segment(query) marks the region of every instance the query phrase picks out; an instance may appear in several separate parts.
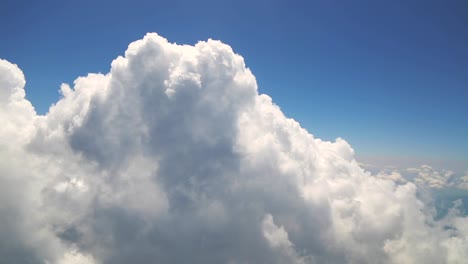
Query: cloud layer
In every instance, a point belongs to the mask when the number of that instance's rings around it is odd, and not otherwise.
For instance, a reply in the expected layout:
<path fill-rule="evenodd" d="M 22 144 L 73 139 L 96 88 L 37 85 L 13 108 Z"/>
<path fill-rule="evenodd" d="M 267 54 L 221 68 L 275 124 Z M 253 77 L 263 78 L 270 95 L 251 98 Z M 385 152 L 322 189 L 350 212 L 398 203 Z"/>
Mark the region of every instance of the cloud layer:
<path fill-rule="evenodd" d="M 0 255 L 6 263 L 399 263 L 461 263 L 468 258 L 468 218 L 461 216 L 456 204 L 444 218 L 435 221 L 433 210 L 418 197 L 418 186 L 395 175 L 376 177 L 362 169 L 355 160 L 353 149 L 342 138 L 332 142 L 316 139 L 292 119 L 287 118 L 268 96 L 258 94 L 255 77 L 245 65 L 242 57 L 234 53 L 230 47 L 218 41 L 210 40 L 192 46 L 173 44 L 153 33 L 129 45 L 124 57 L 118 57 L 107 74 L 92 74 L 76 79 L 73 87 L 64 84 L 61 88 L 62 97 L 45 116 L 36 115 L 32 106 L 25 98 L 23 73 L 16 65 L 0 59 L 0 116 L 3 124 L 0 135 L 0 238 Z M 420 173 L 419 179 L 430 184 L 437 183 Z"/>

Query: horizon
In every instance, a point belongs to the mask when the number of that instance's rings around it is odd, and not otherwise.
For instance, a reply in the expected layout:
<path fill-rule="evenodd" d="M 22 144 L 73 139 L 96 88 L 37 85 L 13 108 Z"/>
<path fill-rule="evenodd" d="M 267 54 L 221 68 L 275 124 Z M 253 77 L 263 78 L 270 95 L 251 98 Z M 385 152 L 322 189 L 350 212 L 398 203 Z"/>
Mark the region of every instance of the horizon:
<path fill-rule="evenodd" d="M 247 65 L 256 76 L 260 92 L 270 95 L 288 117 L 293 118 L 314 135 L 331 141 L 338 137 L 346 139 L 365 162 L 371 157 L 419 161 L 412 166 L 428 163 L 456 165 L 458 173 L 468 172 L 468 108 L 468 78 L 465 73 L 468 69 L 468 35 L 462 26 L 468 22 L 462 11 L 466 3 L 458 1 L 443 4 L 436 1 L 407 3 L 365 3 L 360 7 L 350 3 L 320 2 L 305 3 L 299 2 L 284 8 L 284 1 L 254 2 L 247 10 L 244 2 L 229 3 L 232 15 L 223 16 L 226 5 L 203 0 L 196 5 L 177 1 L 173 3 L 155 4 L 144 0 L 128 7 L 123 1 L 110 6 L 103 1 L 93 5 L 93 9 L 87 9 L 87 1 L 79 4 L 49 2 L 30 4 L 15 1 L 4 3 L 3 24 L 11 23 L 12 27 L 2 27 L 1 34 L 9 36 L 8 41 L 0 43 L 0 57 L 19 65 L 26 75 L 26 95 L 39 114 L 45 114 L 50 106 L 60 98 L 59 90 L 62 83 L 71 84 L 79 76 L 85 76 L 89 73 L 108 72 L 111 61 L 123 53 L 129 43 L 143 37 L 146 32 L 158 31 L 172 42 L 191 45 L 209 38 L 217 39 L 232 46 L 235 52 L 244 56 Z M 170 19 L 174 13 L 180 12 L 179 21 Z M 90 21 L 81 20 L 86 12 L 90 12 Z M 439 12 L 437 19 L 433 19 L 432 12 Z"/>

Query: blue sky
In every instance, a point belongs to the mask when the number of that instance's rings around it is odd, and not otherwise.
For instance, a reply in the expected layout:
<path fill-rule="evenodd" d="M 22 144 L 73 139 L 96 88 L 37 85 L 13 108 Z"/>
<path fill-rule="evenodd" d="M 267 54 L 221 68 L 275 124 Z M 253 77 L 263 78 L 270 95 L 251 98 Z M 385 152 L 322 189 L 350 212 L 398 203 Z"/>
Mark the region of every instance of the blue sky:
<path fill-rule="evenodd" d="M 468 92 L 468 2 L 464 0 L 441 1 L 307 1 L 42 1 L 4 0 L 0 2 L 0 57 L 17 64 L 25 72 L 27 96 L 40 114 L 46 113 L 49 105 L 59 98 L 58 88 L 62 82 L 71 83 L 78 76 L 93 72 L 107 72 L 113 59 L 124 52 L 130 42 L 140 38 L 147 32 L 156 32 L 174 42 L 192 44 L 210 38 L 222 40 L 243 56 L 257 78 L 260 92 L 270 95 L 288 116 L 297 120 L 314 135 L 323 139 L 345 138 L 363 159 L 411 160 L 415 163 L 439 163 L 443 166 L 454 166 L 461 170 L 468 170 Z"/>

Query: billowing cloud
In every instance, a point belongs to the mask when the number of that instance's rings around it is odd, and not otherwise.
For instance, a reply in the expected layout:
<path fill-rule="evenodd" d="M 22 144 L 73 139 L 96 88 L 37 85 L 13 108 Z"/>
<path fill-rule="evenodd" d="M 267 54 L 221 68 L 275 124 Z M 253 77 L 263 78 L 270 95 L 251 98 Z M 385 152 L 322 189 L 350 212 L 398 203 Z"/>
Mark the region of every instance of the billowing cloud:
<path fill-rule="evenodd" d="M 401 184 L 408 181 L 412 182 L 421 188 L 437 190 L 450 188 L 461 189 L 467 189 L 468 175 L 458 174 L 450 170 L 442 169 L 438 170 L 428 165 L 421 165 L 421 166 L 404 169 L 390 168 L 392 169 L 383 168 L 376 176 L 380 178 L 392 180 L 396 183 Z"/>
<path fill-rule="evenodd" d="M 395 182 L 396 183 L 403 184 L 401 183 L 406 183 L 407 181 L 403 175 L 397 170 L 385 171 L 387 170 L 383 170 L 377 174 L 377 177 L 384 179 L 387 179 Z"/>
<path fill-rule="evenodd" d="M 408 182 L 395 183 L 396 175 L 375 177 L 361 168 L 354 157 L 354 151 L 345 140 L 339 138 L 334 142 L 323 141 L 310 134 L 295 121 L 286 117 L 267 95 L 258 94 L 255 77 L 245 65 L 242 57 L 234 53 L 230 47 L 218 41 L 210 40 L 192 46 L 173 44 L 153 33 L 129 45 L 125 55 L 114 60 L 108 74 L 90 74 L 75 80 L 73 87 L 64 84 L 61 88 L 62 97 L 45 116 L 36 115 L 32 106 L 25 98 L 24 77 L 18 67 L 6 61 L 0 61 L 0 114 L 3 125 L 0 131 L 0 236 L 10 238 L 0 240 L 0 256 L 9 263 L 359 263 L 460 263 L 468 258 L 468 218 L 462 216 L 456 206 L 443 218 L 436 221 L 429 207 L 417 197 L 418 185 Z"/>
<path fill-rule="evenodd" d="M 425 185 L 431 188 L 438 188 L 438 189 L 454 185 L 451 180 L 454 176 L 454 172 L 450 171 L 445 171 L 440 172 L 435 170 L 431 167 L 427 165 L 423 165 L 419 168 L 411 168 L 407 169 L 408 172 L 416 175 L 414 179 L 416 183 L 421 185 Z"/>
<path fill-rule="evenodd" d="M 459 178 L 459 183 L 458 187 L 465 190 L 468 190 L 468 172 L 466 172 L 465 175 Z"/>

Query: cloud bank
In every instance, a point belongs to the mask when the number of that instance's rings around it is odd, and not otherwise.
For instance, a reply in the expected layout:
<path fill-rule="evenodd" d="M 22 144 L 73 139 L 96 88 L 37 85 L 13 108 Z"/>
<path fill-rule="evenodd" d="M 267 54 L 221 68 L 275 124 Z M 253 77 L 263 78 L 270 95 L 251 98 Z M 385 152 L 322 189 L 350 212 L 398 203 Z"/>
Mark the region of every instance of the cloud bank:
<path fill-rule="evenodd" d="M 443 170 L 438 170 L 428 165 L 422 165 L 419 167 L 413 167 L 405 169 L 391 168 L 385 168 L 379 171 L 376 176 L 380 178 L 392 180 L 396 183 L 405 183 L 409 181 L 415 184 L 420 188 L 436 190 L 451 188 L 461 190 L 468 190 L 468 171 L 464 174 L 456 173 L 454 171 L 442 169 Z"/>
<path fill-rule="evenodd" d="M 25 77 L 16 65 L 0 60 L 0 196 L 0 257 L 6 263 L 297 263 L 461 263 L 468 258 L 468 218 L 461 215 L 456 204 L 444 218 L 435 220 L 432 209 L 418 197 L 418 185 L 402 180 L 401 175 L 374 176 L 360 167 L 354 157 L 354 151 L 346 141 L 339 138 L 334 142 L 323 141 L 310 134 L 295 121 L 286 117 L 267 95 L 258 94 L 256 80 L 239 55 L 235 54 L 229 46 L 214 40 L 202 41 L 193 46 L 174 44 L 152 32 L 130 44 L 124 56 L 114 60 L 108 74 L 90 74 L 75 80 L 73 87 L 65 84 L 61 87 L 62 98 L 43 116 L 36 114 L 30 102 L 25 99 Z M 434 185 L 439 184 L 420 173 L 419 180 Z"/>

